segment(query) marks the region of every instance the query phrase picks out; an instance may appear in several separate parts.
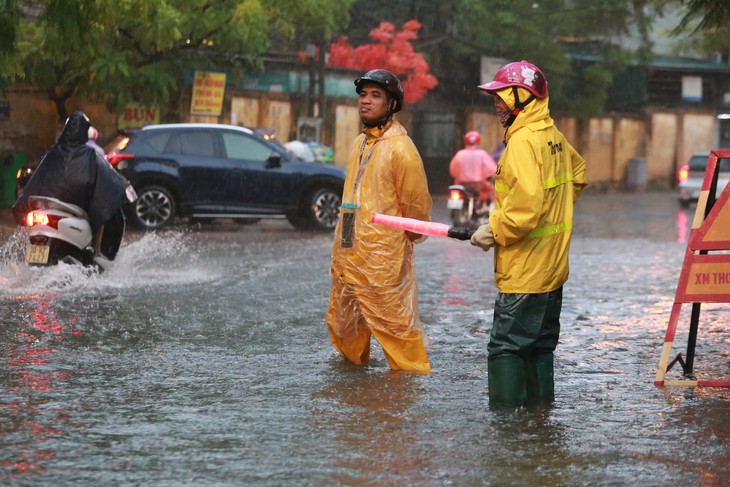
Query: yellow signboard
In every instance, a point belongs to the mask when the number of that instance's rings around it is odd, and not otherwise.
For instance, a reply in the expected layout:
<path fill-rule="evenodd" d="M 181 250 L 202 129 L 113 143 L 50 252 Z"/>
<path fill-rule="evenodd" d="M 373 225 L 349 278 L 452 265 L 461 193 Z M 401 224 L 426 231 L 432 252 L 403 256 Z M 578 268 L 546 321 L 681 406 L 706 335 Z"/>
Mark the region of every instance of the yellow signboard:
<path fill-rule="evenodd" d="M 694 217 L 700 220 L 699 224 L 690 241 L 691 250 L 725 250 L 730 249 L 730 204 L 728 204 L 728 194 L 724 190 L 703 222 L 701 213 Z M 701 195 L 704 204 L 707 205 L 706 201 L 710 191 L 703 188 Z"/>
<path fill-rule="evenodd" d="M 192 91 L 191 110 L 191 115 L 214 115 L 218 116 L 222 114 L 223 103 L 226 81 L 226 73 L 195 71 L 194 83 Z"/>
<path fill-rule="evenodd" d="M 679 292 L 682 301 L 689 302 L 704 302 L 713 301 L 726 302 L 730 301 L 730 262 L 714 255 L 712 256 L 699 256 L 689 263 L 689 268 L 687 272 L 687 281 L 684 290 L 685 297 Z"/>

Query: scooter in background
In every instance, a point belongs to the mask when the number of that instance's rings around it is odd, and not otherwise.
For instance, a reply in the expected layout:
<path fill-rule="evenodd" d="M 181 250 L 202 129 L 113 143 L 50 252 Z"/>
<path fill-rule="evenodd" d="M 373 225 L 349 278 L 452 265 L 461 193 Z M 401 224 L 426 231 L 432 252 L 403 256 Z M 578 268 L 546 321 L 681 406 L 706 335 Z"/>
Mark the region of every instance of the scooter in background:
<path fill-rule="evenodd" d="M 56 198 L 40 196 L 33 196 L 28 198 L 30 209 L 26 216 L 26 223 L 29 228 L 29 241 L 26 250 L 25 260 L 28 264 L 36 266 L 48 266 L 55 265 L 61 262 L 79 264 L 86 266 L 100 266 L 94 259 L 94 252 L 92 244 L 92 234 L 88 216 L 84 210 L 76 205 L 66 203 Z"/>
<path fill-rule="evenodd" d="M 457 227 L 466 227 L 473 230 L 488 222 L 490 207 L 479 203 L 478 198 L 478 193 L 471 188 L 461 185 L 451 185 L 448 189 L 449 193 L 447 201 L 447 208 L 451 213 L 452 226 Z"/>

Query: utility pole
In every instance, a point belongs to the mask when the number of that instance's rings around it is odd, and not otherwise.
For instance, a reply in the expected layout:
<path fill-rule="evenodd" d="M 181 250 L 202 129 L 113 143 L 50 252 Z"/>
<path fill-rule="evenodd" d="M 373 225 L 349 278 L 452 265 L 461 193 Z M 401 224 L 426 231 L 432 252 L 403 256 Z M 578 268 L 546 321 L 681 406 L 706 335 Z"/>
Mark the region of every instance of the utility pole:
<path fill-rule="evenodd" d="M 308 44 L 306 50 L 308 60 L 309 84 L 307 94 L 307 117 L 314 117 L 315 92 L 316 78 L 317 73 L 315 64 L 316 60 L 316 46 L 313 44 Z"/>
<path fill-rule="evenodd" d="M 324 121 L 326 114 L 326 103 L 325 80 L 326 45 L 324 41 L 321 41 L 319 45 L 319 56 L 317 65 L 318 69 L 318 89 L 319 93 L 318 108 L 318 117 Z M 323 143 L 326 134 L 321 133 L 319 143 Z M 322 123 L 322 128 L 324 132 L 326 124 Z"/>

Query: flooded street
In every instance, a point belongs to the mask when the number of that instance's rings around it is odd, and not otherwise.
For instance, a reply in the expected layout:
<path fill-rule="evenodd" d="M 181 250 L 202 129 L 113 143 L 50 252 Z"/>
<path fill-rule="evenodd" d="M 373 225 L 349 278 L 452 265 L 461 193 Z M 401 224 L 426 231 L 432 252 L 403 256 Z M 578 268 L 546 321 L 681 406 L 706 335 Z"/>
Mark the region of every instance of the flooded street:
<path fill-rule="evenodd" d="M 433 372 L 427 376 L 392 373 L 377 343 L 369 367 L 347 366 L 329 343 L 325 320 L 330 284 L 328 273 L 332 236 L 297 232 L 284 221 L 244 225 L 227 222 L 175 228 L 154 234 L 129 231 L 114 267 L 102 275 L 87 275 L 76 267 L 28 268 L 22 261 L 22 232 L 5 217 L 0 237 L 0 485 L 310 486 L 333 485 L 437 486 L 446 485 L 728 485 L 730 481 L 730 392 L 726 389 L 656 388 L 653 383 L 695 208 L 681 211 L 671 193 L 585 195 L 578 203 L 571 259 L 571 276 L 564 290 L 561 340 L 555 355 L 556 402 L 547 410 L 490 411 L 487 396 L 487 346 L 496 291 L 492 274 L 492 255 L 461 241 L 431 238 L 416 248 L 421 318 L 431 342 L 429 353 Z M 730 304 L 703 304 L 694 370 L 700 378 L 730 378 Z M 678 329 L 673 356 L 686 350 L 688 310 Z M 444 198 L 436 198 L 433 220 L 447 222 Z"/>

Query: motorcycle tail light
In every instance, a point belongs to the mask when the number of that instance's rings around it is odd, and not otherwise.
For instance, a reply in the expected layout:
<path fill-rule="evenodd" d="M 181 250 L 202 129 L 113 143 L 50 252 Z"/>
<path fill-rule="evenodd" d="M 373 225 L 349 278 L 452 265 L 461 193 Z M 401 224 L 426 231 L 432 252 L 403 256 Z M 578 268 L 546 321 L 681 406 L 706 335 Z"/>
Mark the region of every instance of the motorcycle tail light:
<path fill-rule="evenodd" d="M 461 191 L 457 190 L 451 190 L 450 193 L 450 199 L 454 200 L 458 200 L 462 199 Z"/>
<path fill-rule="evenodd" d="M 688 165 L 683 165 L 679 170 L 677 175 L 678 179 L 678 182 L 682 183 L 688 181 L 689 169 Z"/>
<path fill-rule="evenodd" d="M 27 225 L 30 227 L 36 225 L 43 225 L 50 226 L 57 229 L 60 218 L 56 216 L 46 214 L 41 212 L 32 211 L 28 213 L 26 219 Z"/>

